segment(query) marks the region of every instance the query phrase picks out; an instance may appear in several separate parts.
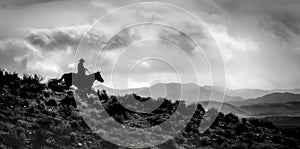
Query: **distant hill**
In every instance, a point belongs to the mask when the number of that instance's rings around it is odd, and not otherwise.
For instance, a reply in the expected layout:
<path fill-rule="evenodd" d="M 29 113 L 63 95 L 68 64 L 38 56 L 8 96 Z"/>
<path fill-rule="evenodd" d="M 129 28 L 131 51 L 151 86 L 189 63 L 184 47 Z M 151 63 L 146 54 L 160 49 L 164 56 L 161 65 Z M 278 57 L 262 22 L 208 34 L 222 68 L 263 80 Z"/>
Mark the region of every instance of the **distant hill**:
<path fill-rule="evenodd" d="M 113 89 L 103 86 L 99 87 L 106 90 L 110 94 L 114 94 L 123 95 L 133 93 L 146 97 L 151 97 L 155 98 L 162 97 L 166 97 L 173 100 L 183 99 L 187 102 L 200 102 L 205 108 L 209 104 L 210 108 L 211 107 L 219 108 L 222 104 L 220 111 L 224 113 L 234 113 L 238 115 L 251 116 L 271 116 L 276 115 L 280 116 L 295 115 L 300 115 L 300 99 L 300 95 L 287 92 L 283 93 L 272 93 L 272 91 L 259 90 L 251 89 L 236 90 L 234 91 L 230 90 L 224 97 L 224 102 L 215 100 L 223 97 L 223 94 L 221 94 L 221 88 L 214 88 L 210 86 L 206 86 L 200 87 L 197 85 L 192 83 L 184 84 L 174 83 L 170 83 L 164 84 L 160 83 L 154 85 L 149 88 L 145 87 L 141 88 L 135 88 L 123 90 Z M 265 96 L 245 100 L 240 97 L 234 97 L 239 94 L 243 94 L 244 97 L 249 96 L 256 96 L 266 94 Z M 209 98 L 213 92 L 215 97 Z M 228 96 L 229 93 L 233 96 Z"/>
<path fill-rule="evenodd" d="M 237 115 L 248 115 L 247 113 L 238 107 L 232 105 L 227 103 L 222 103 L 214 101 L 201 101 L 200 104 L 206 109 L 214 108 L 216 109 L 220 107 L 220 112 L 225 113 L 223 114 L 233 113 Z"/>
<path fill-rule="evenodd" d="M 266 95 L 270 93 L 272 93 L 272 91 L 263 90 L 259 89 L 243 89 L 233 90 L 227 89 L 226 92 L 227 95 L 232 96 L 236 96 L 241 97 L 245 99 L 255 98 L 260 97 Z"/>
<path fill-rule="evenodd" d="M 207 87 L 201 87 L 195 84 L 191 83 L 184 84 L 174 83 L 168 83 L 164 84 L 160 83 L 147 88 L 147 87 L 140 88 L 126 89 L 123 90 L 113 89 L 100 85 L 95 88 L 99 88 L 107 90 L 107 93 L 111 94 L 115 94 L 122 95 L 132 93 L 136 93 L 142 96 L 149 97 L 157 98 L 160 97 L 164 97 L 175 100 L 183 99 L 187 101 L 188 102 L 193 102 L 210 100 L 216 100 L 221 99 L 224 97 L 224 101 L 244 101 L 244 99 L 240 97 L 234 97 L 226 95 L 224 95 L 223 94 L 218 91 L 206 86 Z M 211 97 L 210 99 L 211 95 L 213 95 L 212 98 Z M 218 101 L 221 102 L 223 101 Z"/>
<path fill-rule="evenodd" d="M 126 89 L 114 89 L 101 85 L 96 86 L 96 88 L 106 89 L 109 94 L 113 94 L 124 95 L 130 93 L 136 93 L 142 96 L 150 96 L 154 98 L 162 97 L 166 97 L 172 99 L 180 99 L 181 96 L 183 100 L 186 99 L 190 102 L 194 102 L 199 100 L 201 101 L 208 100 L 212 92 L 216 95 L 211 99 L 219 99 L 223 96 L 222 91 L 222 87 L 203 86 L 199 86 L 193 83 L 182 84 L 176 83 L 167 83 L 165 84 L 161 83 L 154 85 L 150 87 L 146 87 Z M 246 99 L 253 99 L 269 95 L 279 93 L 283 93 L 300 94 L 300 89 L 289 89 L 273 90 L 251 89 L 240 89 L 234 90 L 230 89 L 226 89 L 225 96 L 225 101 L 235 105 L 253 104 L 246 102 L 242 102 Z M 285 102 L 294 101 L 294 100 L 283 101 Z M 182 92 L 179 91 L 182 89 Z"/>
<path fill-rule="evenodd" d="M 229 113 L 233 113 L 237 115 L 244 116 L 300 116 L 300 102 L 296 102 L 276 103 L 267 103 L 253 104 L 241 106 L 235 106 L 228 103 L 222 103 L 214 101 L 201 101 L 200 103 L 205 109 L 216 108 L 216 109 L 220 107 L 220 112 L 227 114 Z M 207 107 L 208 105 L 209 103 L 209 107 Z"/>
<path fill-rule="evenodd" d="M 240 110 L 245 111 L 248 115 L 257 116 L 300 116 L 300 102 L 288 102 L 284 103 L 264 103 L 247 105 L 238 107 Z"/>
<path fill-rule="evenodd" d="M 235 90 L 227 89 L 226 92 L 227 95 L 232 96 L 236 96 L 241 97 L 245 99 L 249 99 L 256 98 L 264 96 L 268 94 L 277 93 L 287 93 L 300 94 L 300 89 L 296 89 L 276 90 L 270 90 L 254 89 L 241 89 Z"/>
<path fill-rule="evenodd" d="M 286 93 L 273 93 L 264 96 L 252 99 L 250 99 L 242 101 L 238 101 L 228 102 L 231 104 L 236 106 L 249 105 L 253 104 L 270 103 L 277 103 L 294 102 L 300 102 L 300 94 Z"/>
<path fill-rule="evenodd" d="M 253 99 L 245 100 L 248 101 L 249 101 L 257 103 L 280 103 L 287 102 L 300 101 L 300 96 L 299 94 L 287 93 L 274 93 L 266 95 L 265 96 Z"/>

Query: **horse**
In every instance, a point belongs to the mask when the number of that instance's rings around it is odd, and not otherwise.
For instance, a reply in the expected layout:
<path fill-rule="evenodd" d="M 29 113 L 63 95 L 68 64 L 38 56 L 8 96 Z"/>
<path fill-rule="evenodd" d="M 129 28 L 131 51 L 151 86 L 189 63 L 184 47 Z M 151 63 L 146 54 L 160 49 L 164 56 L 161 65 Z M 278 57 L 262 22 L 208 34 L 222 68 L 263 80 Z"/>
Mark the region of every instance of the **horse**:
<path fill-rule="evenodd" d="M 63 74 L 59 81 L 60 83 L 63 79 L 65 83 L 67 88 L 69 88 L 73 85 L 77 87 L 79 89 L 90 89 L 92 86 L 95 80 L 96 80 L 102 83 L 104 82 L 104 80 L 101 75 L 99 71 L 98 72 L 88 75 L 81 76 L 75 73 L 67 73 Z"/>

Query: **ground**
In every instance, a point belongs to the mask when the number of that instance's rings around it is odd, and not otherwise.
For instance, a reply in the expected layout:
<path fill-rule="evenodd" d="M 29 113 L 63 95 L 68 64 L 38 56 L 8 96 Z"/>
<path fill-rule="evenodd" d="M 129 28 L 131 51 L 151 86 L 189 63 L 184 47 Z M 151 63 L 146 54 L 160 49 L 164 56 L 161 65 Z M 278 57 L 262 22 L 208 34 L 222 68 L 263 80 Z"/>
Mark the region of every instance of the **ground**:
<path fill-rule="evenodd" d="M 52 80 L 47 84 L 40 83 L 42 77 L 36 76 L 25 76 L 21 78 L 16 73 L 9 73 L 2 70 L 0 76 L 0 148 L 40 148 L 44 147 L 57 148 L 125 148 L 113 144 L 103 139 L 99 136 L 88 126 L 79 113 L 78 106 L 82 106 L 75 103 L 74 95 L 74 91 L 66 88 L 56 80 Z M 194 106 L 197 109 L 192 119 L 184 129 L 178 134 L 176 138 L 152 148 L 198 148 L 202 147 L 207 148 L 300 148 L 299 129 L 293 128 L 284 129 L 274 126 L 271 122 L 254 119 L 241 119 L 233 114 L 229 114 L 225 115 L 213 109 L 206 111 L 199 105 L 187 106 L 186 110 Z M 128 95 L 119 97 L 107 95 L 104 90 L 98 93 L 94 92 L 93 100 L 88 101 L 84 104 L 92 105 L 100 103 L 100 106 L 104 106 L 107 112 L 118 121 L 126 125 L 134 127 L 148 127 L 159 124 L 169 117 L 173 113 L 177 103 L 167 99 L 160 99 L 164 101 L 164 105 L 159 107 L 156 111 L 146 115 L 128 111 L 127 109 L 122 107 L 118 101 L 125 101 L 130 98 L 143 99 L 137 95 Z M 213 124 L 203 133 L 201 133 L 200 122 Z M 91 114 L 99 112 L 95 107 L 96 111 L 92 111 L 86 116 L 94 116 Z M 105 122 L 105 118 L 95 122 L 95 124 Z M 216 121 L 211 121 L 210 116 L 216 116 Z M 158 101 L 150 98 L 147 100 L 153 100 L 154 103 Z M 176 126 L 170 126 L 170 131 Z M 181 113 L 183 116 L 185 111 L 180 111 Z"/>

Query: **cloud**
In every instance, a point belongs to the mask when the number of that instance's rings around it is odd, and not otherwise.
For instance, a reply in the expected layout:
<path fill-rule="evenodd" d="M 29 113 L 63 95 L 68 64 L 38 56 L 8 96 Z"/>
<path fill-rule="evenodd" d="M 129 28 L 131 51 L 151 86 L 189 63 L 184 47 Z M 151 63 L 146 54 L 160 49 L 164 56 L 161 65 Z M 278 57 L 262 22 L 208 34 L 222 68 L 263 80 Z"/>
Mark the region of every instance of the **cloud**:
<path fill-rule="evenodd" d="M 261 23 L 262 28 L 266 31 L 271 33 L 274 36 L 280 38 L 285 45 L 291 50 L 292 50 L 300 54 L 300 50 L 299 47 L 300 45 L 298 41 L 300 40 L 300 16 L 299 18 L 300 13 L 283 12 L 279 13 L 275 12 L 266 18 L 266 20 Z"/>
<path fill-rule="evenodd" d="M 298 42 L 300 38 L 300 10 L 299 12 L 300 2 L 296 0 L 281 1 L 279 0 L 256 0 L 252 1 L 238 0 L 227 0 L 221 1 L 215 0 L 216 4 L 221 8 L 219 15 L 224 19 L 220 22 L 228 28 L 228 33 L 233 36 L 241 37 L 248 37 L 259 38 L 264 34 L 269 34 L 274 37 L 279 38 L 281 42 L 287 46 L 287 50 L 291 50 L 297 53 L 300 53 L 299 46 Z"/>
<path fill-rule="evenodd" d="M 73 47 L 77 47 L 84 36 L 85 36 L 85 40 L 89 43 L 91 47 L 98 47 L 104 44 L 105 40 L 106 40 L 103 34 L 104 33 L 94 31 L 90 32 L 88 32 L 91 26 L 87 25 L 83 25 L 85 26 L 74 26 L 62 27 L 51 29 L 31 29 L 26 37 L 26 40 L 31 44 L 38 47 L 43 50 L 57 50 L 66 49 L 67 46 Z"/>
<path fill-rule="evenodd" d="M 113 50 L 117 49 L 121 47 L 126 47 L 133 43 L 136 40 L 140 40 L 138 39 L 137 39 L 137 35 L 134 33 L 132 33 L 132 29 L 128 28 L 130 29 L 127 29 L 123 30 L 116 35 L 111 38 L 106 44 L 107 44 L 105 48 L 103 49 L 106 50 Z"/>
<path fill-rule="evenodd" d="M 26 41 L 21 39 L 7 39 L 9 40 L 0 41 L 0 59 L 1 67 L 2 67 L 9 70 L 10 71 L 16 71 L 21 74 L 24 73 L 34 74 L 38 74 L 42 75 L 46 77 L 56 77 L 62 73 L 63 71 L 63 63 L 61 63 L 60 57 L 63 55 L 68 55 L 65 53 L 45 53 L 36 48 Z M 67 63 L 67 58 L 63 59 L 66 60 Z"/>
<path fill-rule="evenodd" d="M 0 40 L 4 40 L 8 38 L 24 38 L 29 28 L 36 29 L 46 28 L 52 29 L 61 27 L 66 26 L 79 26 L 87 24 L 91 24 L 97 19 L 107 13 L 107 9 L 103 7 L 98 7 L 96 8 L 91 5 L 91 1 L 73 0 L 59 0 L 51 2 L 40 2 L 34 3 L 30 5 L 24 5 L 21 7 L 12 5 L 12 7 L 5 7 L 0 9 Z M 18 0 L 18 2 L 23 2 L 23 0 Z M 10 0 L 8 1 L 4 0 L 6 2 L 11 2 Z M 0 0 L 1 3 L 3 0 Z"/>
<path fill-rule="evenodd" d="M 0 7 L 5 8 L 5 7 L 20 6 L 32 5 L 33 4 L 44 3 L 56 1 L 63 1 L 61 0 L 11 0 L 7 1 L 0 1 Z"/>
<path fill-rule="evenodd" d="M 28 61 L 33 59 L 37 59 L 41 58 L 39 51 L 23 40 L 15 39 L 8 39 L 10 40 L 0 41 L 0 58 L 1 66 L 11 71 L 15 71 L 16 70 L 21 73 L 23 73 L 27 71 L 28 65 Z"/>
<path fill-rule="evenodd" d="M 94 48 L 99 48 L 99 46 L 104 44 L 105 39 L 104 35 L 100 32 L 87 32 L 90 26 L 85 25 L 83 26 L 78 26 L 60 27 L 52 29 L 30 29 L 27 36 L 23 39 L 17 38 L 12 38 L 5 40 L 0 40 L 0 47 L 1 67 L 4 67 L 12 71 L 16 70 L 21 73 L 38 73 L 49 77 L 58 76 L 67 71 L 72 71 L 72 67 L 69 67 L 73 62 L 75 52 L 83 36 L 85 35 L 85 42 L 89 47 L 85 53 L 88 54 L 93 55 L 96 49 Z"/>

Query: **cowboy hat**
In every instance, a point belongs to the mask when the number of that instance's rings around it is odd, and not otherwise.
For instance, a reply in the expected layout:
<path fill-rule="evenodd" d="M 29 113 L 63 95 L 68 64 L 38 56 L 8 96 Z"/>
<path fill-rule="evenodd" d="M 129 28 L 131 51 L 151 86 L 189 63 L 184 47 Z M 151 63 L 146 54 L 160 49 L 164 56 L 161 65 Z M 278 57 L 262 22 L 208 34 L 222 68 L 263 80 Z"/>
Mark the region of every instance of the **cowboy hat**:
<path fill-rule="evenodd" d="M 79 61 L 80 62 L 85 62 L 85 60 L 81 58 Z"/>

